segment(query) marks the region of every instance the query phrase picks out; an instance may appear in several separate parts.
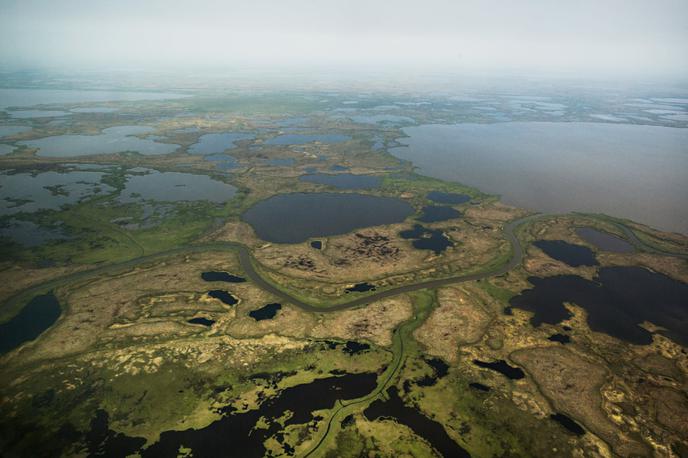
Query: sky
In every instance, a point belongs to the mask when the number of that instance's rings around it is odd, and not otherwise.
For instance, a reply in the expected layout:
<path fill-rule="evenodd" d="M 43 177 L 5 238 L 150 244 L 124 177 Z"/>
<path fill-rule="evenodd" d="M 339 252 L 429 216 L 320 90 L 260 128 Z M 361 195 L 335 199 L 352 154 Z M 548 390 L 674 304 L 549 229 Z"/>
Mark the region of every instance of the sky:
<path fill-rule="evenodd" d="M 130 66 L 143 68 L 253 66 L 270 68 L 327 66 L 354 69 L 404 69 L 551 72 L 578 75 L 688 77 L 688 0 L 251 0 L 115 0 L 0 0 L 0 66 L 48 66 L 73 68 Z"/>

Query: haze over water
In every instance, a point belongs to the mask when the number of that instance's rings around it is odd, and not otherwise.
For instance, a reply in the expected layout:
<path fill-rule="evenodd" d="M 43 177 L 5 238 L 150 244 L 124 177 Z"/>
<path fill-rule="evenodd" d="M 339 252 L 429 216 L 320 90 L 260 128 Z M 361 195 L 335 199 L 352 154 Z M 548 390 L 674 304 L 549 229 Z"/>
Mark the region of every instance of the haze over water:
<path fill-rule="evenodd" d="M 475 187 L 485 192 L 499 194 L 506 203 L 543 212 L 598 212 L 634 220 L 664 230 L 688 233 L 688 185 L 685 180 L 688 169 L 688 129 L 622 124 L 584 123 L 514 122 L 491 124 L 425 125 L 403 129 L 409 137 L 398 140 L 406 146 L 394 148 L 390 151 L 398 157 L 411 161 L 420 168 L 420 173 L 442 179 L 461 182 Z"/>

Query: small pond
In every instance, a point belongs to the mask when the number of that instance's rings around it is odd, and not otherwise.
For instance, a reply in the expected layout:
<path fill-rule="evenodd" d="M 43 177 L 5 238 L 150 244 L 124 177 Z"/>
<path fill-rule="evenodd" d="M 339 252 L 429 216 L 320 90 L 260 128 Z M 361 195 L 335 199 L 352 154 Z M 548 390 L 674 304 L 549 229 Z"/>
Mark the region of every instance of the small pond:
<path fill-rule="evenodd" d="M 227 305 L 234 305 L 238 303 L 238 299 L 227 291 L 221 290 L 211 290 L 207 294 L 211 297 L 219 300 Z"/>
<path fill-rule="evenodd" d="M 556 333 L 548 337 L 548 341 L 558 342 L 562 344 L 567 344 L 571 342 L 571 338 L 567 334 Z"/>
<path fill-rule="evenodd" d="M 188 320 L 187 322 L 191 324 L 197 324 L 209 327 L 212 326 L 215 322 L 215 320 L 213 320 L 203 317 L 198 317 Z"/>
<path fill-rule="evenodd" d="M 362 292 L 375 291 L 376 289 L 375 285 L 365 282 L 361 283 L 359 283 L 345 289 L 346 294 L 347 293 L 352 292 Z"/>
<path fill-rule="evenodd" d="M 312 238 L 342 234 L 361 228 L 401 222 L 413 213 L 413 208 L 401 199 L 354 194 L 314 193 L 292 193 L 277 195 L 257 203 L 243 214 L 242 219 L 251 225 L 261 239 L 278 243 L 300 243 Z"/>
<path fill-rule="evenodd" d="M 500 373 L 508 378 L 512 380 L 516 380 L 521 379 L 525 377 L 525 373 L 520 368 L 509 365 L 506 361 L 502 360 L 498 360 L 493 362 L 486 362 L 475 359 L 473 362 L 476 366 L 483 368 L 489 369 Z"/>
<path fill-rule="evenodd" d="M 189 154 L 200 155 L 204 155 L 222 153 L 229 149 L 235 148 L 237 141 L 253 139 L 256 136 L 246 133 L 213 133 L 201 135 L 198 140 L 198 142 L 190 146 L 188 150 Z"/>
<path fill-rule="evenodd" d="M 401 231 L 399 234 L 403 239 L 413 239 L 412 245 L 417 249 L 430 250 L 437 254 L 439 254 L 448 248 L 454 246 L 454 244 L 444 233 L 441 229 L 433 229 L 425 228 L 424 226 L 416 224 L 413 229 Z"/>
<path fill-rule="evenodd" d="M 572 419 L 569 417 L 561 413 L 550 414 L 550 419 L 560 424 L 567 430 L 575 435 L 580 436 L 585 435 L 585 429 Z"/>
<path fill-rule="evenodd" d="M 633 245 L 624 239 L 612 234 L 589 227 L 579 227 L 575 229 L 576 234 L 584 240 L 599 249 L 605 251 L 621 253 L 630 253 L 636 251 Z"/>
<path fill-rule="evenodd" d="M 585 246 L 572 244 L 562 240 L 538 240 L 533 242 L 533 245 L 539 248 L 550 257 L 563 262 L 571 267 L 588 266 L 598 265 L 595 254 L 592 250 Z"/>
<path fill-rule="evenodd" d="M 288 167 L 293 166 L 295 162 L 295 158 L 272 158 L 274 159 L 269 159 L 266 161 L 268 165 L 276 167 Z"/>
<path fill-rule="evenodd" d="M 253 311 L 249 312 L 249 316 L 257 321 L 260 321 L 274 318 L 279 310 L 283 307 L 278 303 L 269 303 L 262 307 Z"/>
<path fill-rule="evenodd" d="M 461 216 L 461 212 L 449 206 L 424 206 L 422 209 L 422 213 L 418 220 L 422 222 L 427 223 L 439 222 L 457 218 Z"/>
<path fill-rule="evenodd" d="M 469 387 L 474 389 L 478 391 L 487 392 L 488 392 L 492 389 L 489 386 L 482 384 L 478 382 L 473 382 L 469 384 Z"/>
<path fill-rule="evenodd" d="M 241 283 L 246 282 L 245 278 L 231 274 L 227 272 L 221 271 L 209 271 L 201 273 L 201 277 L 204 281 L 211 282 L 215 282 L 219 281 L 233 283 Z"/>

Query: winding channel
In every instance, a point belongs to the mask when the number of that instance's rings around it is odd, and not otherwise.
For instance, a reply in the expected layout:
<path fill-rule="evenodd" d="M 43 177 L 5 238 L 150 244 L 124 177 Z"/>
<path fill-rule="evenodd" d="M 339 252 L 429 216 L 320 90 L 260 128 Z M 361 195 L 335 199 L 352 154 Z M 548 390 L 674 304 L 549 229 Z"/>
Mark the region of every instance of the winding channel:
<path fill-rule="evenodd" d="M 253 257 L 245 245 L 234 242 L 214 242 L 182 247 L 136 258 L 123 262 L 72 273 L 31 287 L 12 296 L 3 305 L 4 310 L 16 310 L 35 295 L 46 293 L 56 288 L 99 275 L 111 275 L 129 270 L 139 265 L 176 255 L 204 252 L 210 250 L 237 251 L 241 268 L 249 279 L 259 287 L 284 301 L 309 312 L 326 313 L 357 307 L 382 299 L 427 288 L 435 288 L 451 284 L 478 280 L 506 273 L 521 263 L 523 256 L 523 247 L 514 233 L 515 229 L 526 222 L 546 215 L 537 214 L 514 220 L 506 224 L 503 230 L 503 235 L 511 245 L 512 255 L 508 262 L 489 271 L 420 282 L 380 291 L 342 303 L 327 307 L 315 306 L 292 296 L 267 281 L 255 270 Z"/>

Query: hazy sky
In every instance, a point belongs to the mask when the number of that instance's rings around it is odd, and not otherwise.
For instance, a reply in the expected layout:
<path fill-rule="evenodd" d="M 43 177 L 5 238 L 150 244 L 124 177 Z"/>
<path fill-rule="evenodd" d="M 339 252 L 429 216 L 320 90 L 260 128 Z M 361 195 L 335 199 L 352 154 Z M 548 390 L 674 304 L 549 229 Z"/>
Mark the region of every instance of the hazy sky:
<path fill-rule="evenodd" d="M 249 0 L 111 0 L 0 0 L 0 63 L 25 65 L 108 66 L 209 65 L 216 67 L 239 65 L 283 66 L 334 65 L 384 68 L 402 65 L 433 69 L 500 69 L 537 72 L 556 71 L 589 74 L 688 76 L 688 0 Z"/>

